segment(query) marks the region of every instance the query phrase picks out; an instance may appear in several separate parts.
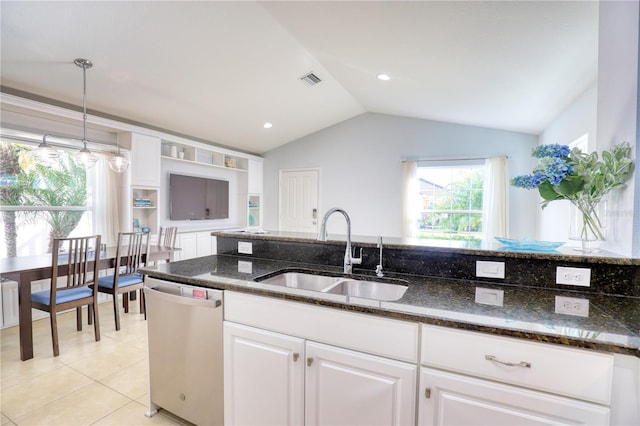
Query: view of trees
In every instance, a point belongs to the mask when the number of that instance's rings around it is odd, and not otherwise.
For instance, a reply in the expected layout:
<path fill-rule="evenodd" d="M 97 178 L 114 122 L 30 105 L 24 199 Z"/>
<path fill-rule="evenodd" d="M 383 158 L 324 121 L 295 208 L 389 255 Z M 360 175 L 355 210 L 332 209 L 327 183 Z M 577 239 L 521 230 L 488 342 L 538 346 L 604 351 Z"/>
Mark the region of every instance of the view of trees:
<path fill-rule="evenodd" d="M 430 190 L 430 196 L 423 198 L 425 205 L 420 218 L 419 229 L 419 237 L 425 238 L 468 239 L 480 238 L 479 235 L 482 231 L 483 171 L 478 169 L 469 169 L 460 180 L 454 180 L 448 185 Z"/>
<path fill-rule="evenodd" d="M 21 226 L 26 226 L 38 220 L 45 220 L 49 226 L 49 253 L 52 249 L 53 239 L 66 237 L 76 228 L 85 211 L 74 210 L 46 209 L 50 207 L 78 207 L 85 206 L 87 201 L 86 172 L 73 161 L 67 153 L 63 152 L 56 163 L 44 166 L 34 160 L 26 146 L 2 141 L 0 153 L 0 200 L 4 206 L 23 206 L 26 210 L 16 211 L 2 210 L 5 240 L 8 256 L 16 256 L 17 229 Z M 32 206 L 45 209 L 27 210 Z"/>

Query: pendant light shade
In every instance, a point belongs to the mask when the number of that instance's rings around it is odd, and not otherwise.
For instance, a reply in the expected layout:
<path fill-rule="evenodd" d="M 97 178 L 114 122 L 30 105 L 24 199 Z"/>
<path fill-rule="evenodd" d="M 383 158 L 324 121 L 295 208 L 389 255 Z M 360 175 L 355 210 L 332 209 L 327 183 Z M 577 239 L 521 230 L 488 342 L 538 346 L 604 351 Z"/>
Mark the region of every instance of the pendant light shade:
<path fill-rule="evenodd" d="M 124 155 L 120 153 L 119 146 L 117 148 L 117 152 L 114 156 L 109 159 L 108 163 L 111 169 L 117 173 L 122 173 L 127 169 L 129 165 L 129 161 Z"/>
<path fill-rule="evenodd" d="M 45 164 L 49 164 L 53 162 L 59 158 L 60 154 L 54 147 L 47 143 L 46 139 L 48 135 L 44 135 L 43 140 L 36 149 L 31 151 L 31 155 L 39 162 Z"/>
<path fill-rule="evenodd" d="M 95 165 L 98 159 L 86 146 L 86 141 L 84 147 L 84 148 L 79 151 L 73 155 L 73 159 L 75 163 L 85 169 L 89 169 Z"/>
<path fill-rule="evenodd" d="M 91 168 L 97 162 L 97 158 L 87 147 L 87 136 L 86 123 L 87 119 L 86 108 L 86 70 L 92 67 L 93 65 L 91 61 L 86 59 L 79 58 L 74 60 L 74 64 L 83 69 L 83 145 L 83 149 L 81 150 L 73 156 L 74 160 L 77 164 L 85 169 Z"/>

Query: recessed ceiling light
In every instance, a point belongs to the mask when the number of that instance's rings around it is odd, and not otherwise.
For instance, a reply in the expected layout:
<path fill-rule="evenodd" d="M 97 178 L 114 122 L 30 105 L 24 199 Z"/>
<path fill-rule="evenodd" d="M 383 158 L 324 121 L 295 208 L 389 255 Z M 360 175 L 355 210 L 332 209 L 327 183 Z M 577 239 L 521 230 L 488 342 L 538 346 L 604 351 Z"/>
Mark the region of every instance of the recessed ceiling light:
<path fill-rule="evenodd" d="M 390 80 L 392 78 L 389 75 L 385 74 L 379 74 L 378 73 L 377 78 L 381 80 L 386 81 Z"/>
<path fill-rule="evenodd" d="M 268 129 L 272 128 L 273 125 L 271 125 L 273 124 L 268 122 L 266 123 L 262 126 L 266 129 Z"/>

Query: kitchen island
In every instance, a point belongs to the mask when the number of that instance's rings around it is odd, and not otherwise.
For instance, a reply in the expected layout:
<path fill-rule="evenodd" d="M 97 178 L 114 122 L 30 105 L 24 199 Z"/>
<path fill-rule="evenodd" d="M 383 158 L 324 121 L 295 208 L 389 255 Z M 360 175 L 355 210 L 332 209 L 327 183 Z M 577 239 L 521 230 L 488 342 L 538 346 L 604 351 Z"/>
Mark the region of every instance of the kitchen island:
<path fill-rule="evenodd" d="M 405 280 L 409 288 L 399 300 L 382 301 L 314 291 L 263 283 L 254 279 L 274 272 L 288 269 L 331 272 L 340 275 L 344 242 L 334 241 L 320 243 L 304 237 L 285 235 L 249 235 L 219 232 L 215 234 L 221 254 L 166 264 L 143 270 L 149 277 L 203 287 L 227 290 L 225 300 L 254 304 L 246 321 L 239 315 L 233 318 L 243 328 L 246 324 L 269 333 L 276 331 L 310 342 L 334 343 L 331 337 L 294 331 L 288 332 L 287 325 L 308 316 L 313 317 L 315 311 L 305 312 L 306 306 L 336 315 L 347 314 L 355 317 L 332 329 L 335 335 L 348 334 L 349 329 L 356 331 L 360 320 L 368 318 L 416 327 L 416 336 L 408 353 L 417 345 L 421 347 L 413 358 L 385 352 L 386 348 L 364 351 L 410 363 L 420 370 L 420 385 L 412 385 L 435 397 L 423 399 L 419 408 L 418 424 L 431 424 L 437 409 L 432 406 L 462 379 L 481 377 L 486 380 L 465 384 L 465 389 L 475 389 L 486 398 L 488 384 L 505 383 L 547 392 L 542 395 L 566 398 L 556 401 L 559 407 L 567 407 L 579 401 L 589 401 L 588 411 L 573 407 L 571 412 L 582 413 L 595 424 L 618 424 L 637 423 L 640 417 L 640 300 L 637 296 L 637 264 L 634 260 L 552 256 L 472 250 L 471 252 L 430 248 L 425 252 L 415 248 L 389 244 L 386 249 L 385 278 Z M 481 347 L 507 347 L 524 343 L 528 345 L 522 351 L 537 360 L 528 368 L 550 385 L 536 385 L 533 378 L 520 383 L 512 377 L 496 377 L 493 372 L 467 371 L 462 367 L 435 360 L 429 342 L 439 342 L 437 346 L 445 352 L 462 342 L 461 350 L 445 356 L 445 360 L 457 359 L 468 364 L 465 353 Z M 548 271 L 539 266 L 569 261 L 568 266 L 587 265 L 592 269 L 592 286 L 582 292 L 575 287 L 561 288 L 548 283 Z M 471 271 L 466 262 L 470 260 L 504 260 L 507 267 L 506 280 L 463 277 Z M 554 377 L 564 372 L 575 373 L 570 379 L 576 381 L 594 374 L 594 388 L 606 390 L 603 395 L 564 390 L 554 385 Z M 377 253 L 374 242 L 362 242 L 365 252 L 362 268 L 354 267 L 354 274 L 373 280 L 377 279 L 373 272 Z M 587 317 L 557 313 L 557 296 L 575 299 L 588 305 Z M 291 312 L 302 309 L 300 316 L 283 320 L 281 327 L 270 320 L 291 308 Z M 474 413 L 469 407 L 478 405 L 473 396 L 466 395 L 474 401 L 457 406 L 454 411 Z M 251 254 L 238 253 L 238 242 L 252 242 Z M 280 304 L 261 321 L 259 311 L 272 303 Z M 370 340 L 382 339 L 385 333 L 358 331 Z M 243 412 L 225 402 L 226 417 Z M 545 371 L 543 367 L 549 358 L 557 360 L 554 371 Z M 442 268 L 418 262 L 426 254 Z M 498 401 L 513 390 L 509 389 L 494 389 Z M 228 303 L 224 314 L 234 315 L 233 303 Z M 514 271 L 528 271 L 530 278 L 514 275 Z M 532 407 L 539 403 L 528 399 L 521 407 Z M 353 349 L 346 338 L 337 346 Z M 500 294 L 501 306 L 493 302 L 495 294 Z M 317 350 L 307 344 L 301 353 Z M 442 377 L 452 371 L 465 374 Z M 503 368 L 522 369 L 518 359 L 517 365 Z M 419 270 L 427 270 L 430 275 L 421 275 Z M 395 340 L 391 347 L 403 346 Z M 404 408 L 410 413 L 413 406 Z"/>

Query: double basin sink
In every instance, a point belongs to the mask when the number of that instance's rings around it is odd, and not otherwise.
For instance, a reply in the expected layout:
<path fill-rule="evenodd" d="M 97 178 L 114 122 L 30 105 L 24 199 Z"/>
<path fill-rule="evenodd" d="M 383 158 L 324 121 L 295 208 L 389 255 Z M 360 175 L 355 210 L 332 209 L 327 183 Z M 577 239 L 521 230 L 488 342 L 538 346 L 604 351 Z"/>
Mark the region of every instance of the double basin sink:
<path fill-rule="evenodd" d="M 385 282 L 371 280 L 367 277 L 357 276 L 347 276 L 319 271 L 315 271 L 299 269 L 286 269 L 255 278 L 254 280 L 261 283 L 279 286 L 320 292 L 321 293 L 343 295 L 381 301 L 394 301 L 400 299 L 409 287 L 401 283 L 408 283 L 404 280 L 394 278 L 386 279 Z"/>

